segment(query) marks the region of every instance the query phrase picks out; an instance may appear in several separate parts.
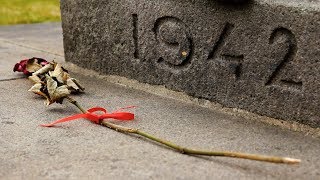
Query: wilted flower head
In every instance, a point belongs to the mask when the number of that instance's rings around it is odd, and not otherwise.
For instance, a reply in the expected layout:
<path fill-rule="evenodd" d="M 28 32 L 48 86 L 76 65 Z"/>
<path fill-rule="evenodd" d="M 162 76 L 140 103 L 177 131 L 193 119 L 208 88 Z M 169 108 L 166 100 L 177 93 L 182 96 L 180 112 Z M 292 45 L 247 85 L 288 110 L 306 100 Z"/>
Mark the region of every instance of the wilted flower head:
<path fill-rule="evenodd" d="M 42 96 L 46 98 L 46 105 L 49 105 L 55 102 L 62 103 L 63 99 L 72 93 L 77 92 L 85 90 L 84 89 L 75 78 L 71 78 L 67 70 L 63 68 L 60 64 L 53 61 L 51 62 L 46 61 L 45 59 L 33 57 L 33 58 L 22 60 L 18 63 L 15 64 L 13 71 L 23 72 L 25 75 L 29 76 L 29 80 L 30 80 L 35 84 L 28 90 Z"/>
<path fill-rule="evenodd" d="M 30 91 L 42 96 L 46 98 L 46 105 L 49 105 L 55 102 L 62 103 L 63 99 L 69 95 L 73 92 L 83 91 L 84 89 L 79 83 L 76 79 L 70 77 L 68 71 L 61 66 L 61 64 L 54 62 L 50 62 L 33 73 L 29 78 L 34 84 L 29 90 Z"/>
<path fill-rule="evenodd" d="M 33 57 L 33 58 L 22 60 L 18 63 L 16 63 L 13 69 L 14 72 L 19 71 L 17 72 L 22 72 L 26 75 L 30 76 L 33 72 L 35 72 L 40 69 L 48 63 L 45 59 Z"/>

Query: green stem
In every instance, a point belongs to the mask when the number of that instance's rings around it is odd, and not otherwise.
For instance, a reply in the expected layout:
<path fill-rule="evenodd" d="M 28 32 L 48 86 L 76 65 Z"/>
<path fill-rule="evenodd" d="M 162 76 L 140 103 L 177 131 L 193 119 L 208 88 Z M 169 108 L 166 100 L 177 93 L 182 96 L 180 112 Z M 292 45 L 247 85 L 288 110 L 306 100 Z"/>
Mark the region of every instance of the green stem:
<path fill-rule="evenodd" d="M 105 126 L 114 130 L 124 133 L 130 133 L 139 135 L 169 147 L 176 150 L 177 151 L 184 154 L 200 155 L 209 156 L 220 156 L 238 158 L 253 160 L 277 163 L 296 164 L 301 162 L 301 160 L 292 158 L 284 157 L 267 156 L 261 155 L 242 153 L 237 152 L 221 151 L 210 151 L 196 150 L 184 147 L 182 147 L 173 143 L 159 138 L 145 132 L 141 131 L 137 129 L 128 128 L 126 127 L 114 124 L 105 120 L 103 120 L 102 122 L 101 120 L 101 125 Z M 82 108 L 76 101 L 69 97 L 67 97 L 68 100 L 84 113 L 88 112 Z"/>

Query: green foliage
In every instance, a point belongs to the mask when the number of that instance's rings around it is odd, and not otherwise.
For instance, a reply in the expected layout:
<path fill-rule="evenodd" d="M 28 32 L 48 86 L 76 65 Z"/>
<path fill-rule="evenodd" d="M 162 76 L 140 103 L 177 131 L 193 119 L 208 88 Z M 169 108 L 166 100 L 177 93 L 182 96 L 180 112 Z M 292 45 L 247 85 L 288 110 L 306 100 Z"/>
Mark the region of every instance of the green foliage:
<path fill-rule="evenodd" d="M 0 25 L 13 24 L 19 24 L 36 23 L 52 21 L 60 21 L 60 17 L 59 0 L 0 0 Z"/>

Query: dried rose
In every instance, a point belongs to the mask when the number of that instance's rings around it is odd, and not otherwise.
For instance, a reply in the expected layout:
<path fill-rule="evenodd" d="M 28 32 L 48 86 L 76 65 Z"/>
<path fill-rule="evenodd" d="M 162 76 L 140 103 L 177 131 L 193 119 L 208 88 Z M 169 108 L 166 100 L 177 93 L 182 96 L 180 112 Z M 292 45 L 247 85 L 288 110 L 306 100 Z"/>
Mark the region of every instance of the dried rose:
<path fill-rule="evenodd" d="M 17 72 L 22 72 L 26 75 L 29 76 L 34 72 L 35 72 L 40 69 L 44 66 L 48 64 L 48 63 L 45 59 L 33 57 L 33 58 L 22 60 L 18 63 L 16 63 L 13 70 L 14 72 L 19 71 Z"/>
<path fill-rule="evenodd" d="M 62 103 L 63 99 L 69 95 L 73 92 L 83 91 L 84 89 L 75 78 L 71 78 L 67 70 L 63 68 L 60 64 L 53 61 L 49 62 L 41 58 L 35 58 L 23 60 L 16 64 L 14 68 L 14 71 L 24 72 L 23 73 L 29 76 L 29 80 L 35 84 L 28 90 L 42 96 L 47 99 L 45 104 L 49 105 L 55 102 Z"/>
<path fill-rule="evenodd" d="M 57 63 L 53 61 L 48 64 L 44 66 L 40 69 L 33 73 L 32 72 L 32 76 L 29 76 L 29 80 L 31 80 L 34 84 L 36 83 L 43 82 L 45 78 L 44 79 L 45 75 L 46 74 L 50 76 L 59 83 L 65 85 L 67 85 L 68 89 L 72 92 L 75 92 L 84 91 L 84 87 L 75 79 L 70 77 L 70 75 L 67 70 L 62 67 L 61 64 Z"/>

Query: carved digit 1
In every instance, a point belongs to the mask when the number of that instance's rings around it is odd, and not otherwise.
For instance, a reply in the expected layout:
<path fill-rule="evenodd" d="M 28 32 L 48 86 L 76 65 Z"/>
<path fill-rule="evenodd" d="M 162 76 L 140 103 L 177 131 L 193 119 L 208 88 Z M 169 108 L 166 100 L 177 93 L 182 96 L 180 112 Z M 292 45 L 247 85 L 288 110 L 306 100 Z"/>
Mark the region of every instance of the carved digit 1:
<path fill-rule="evenodd" d="M 297 45 L 295 37 L 293 33 L 289 30 L 285 28 L 281 27 L 280 28 L 276 28 L 272 33 L 269 40 L 269 44 L 274 44 L 276 40 L 276 39 L 280 39 L 281 37 L 285 38 L 285 42 L 287 46 L 287 49 L 285 54 L 283 58 L 278 64 L 266 83 L 266 85 L 271 85 L 275 83 L 278 83 L 286 86 L 290 86 L 295 88 L 297 89 L 301 89 L 302 85 L 302 81 L 287 80 L 281 79 L 280 74 L 286 65 L 287 64 L 294 59 L 294 57 L 297 51 Z"/>
<path fill-rule="evenodd" d="M 137 14 L 132 14 L 133 31 L 134 49 L 134 57 L 135 59 L 139 59 L 138 41 L 138 18 Z"/>
<path fill-rule="evenodd" d="M 242 62 L 244 57 L 243 55 L 236 55 L 224 54 L 221 52 L 223 47 L 226 43 L 226 40 L 231 33 L 234 28 L 234 25 L 230 23 L 227 22 L 224 27 L 218 39 L 214 44 L 213 49 L 210 51 L 207 59 L 209 60 L 218 59 L 230 62 L 232 66 L 230 66 L 235 76 L 236 81 L 237 80 L 240 78 L 242 66 Z"/>

